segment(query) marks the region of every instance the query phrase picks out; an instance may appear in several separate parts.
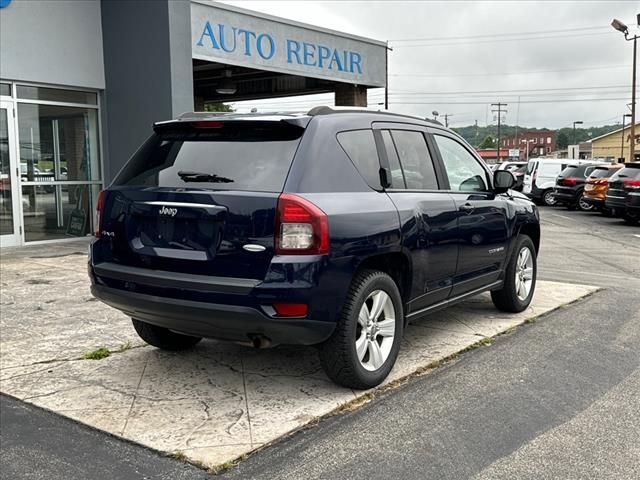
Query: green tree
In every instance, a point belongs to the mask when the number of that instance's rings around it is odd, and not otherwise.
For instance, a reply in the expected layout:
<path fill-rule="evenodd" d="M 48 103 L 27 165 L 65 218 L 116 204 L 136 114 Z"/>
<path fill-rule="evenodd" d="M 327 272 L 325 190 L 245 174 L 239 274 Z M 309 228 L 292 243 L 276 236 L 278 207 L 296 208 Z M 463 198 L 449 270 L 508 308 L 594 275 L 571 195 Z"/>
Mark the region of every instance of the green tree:
<path fill-rule="evenodd" d="M 230 105 L 220 102 L 211 102 L 209 103 L 205 103 L 204 107 L 204 111 L 211 112 L 234 112 L 234 110 Z"/>
<path fill-rule="evenodd" d="M 490 148 L 495 148 L 495 141 L 491 135 L 487 135 L 482 142 L 479 147 L 479 148 L 483 149 Z"/>
<path fill-rule="evenodd" d="M 562 150 L 567 148 L 569 143 L 569 139 L 565 132 L 560 131 L 558 135 L 557 136 L 556 145 L 558 149 Z"/>

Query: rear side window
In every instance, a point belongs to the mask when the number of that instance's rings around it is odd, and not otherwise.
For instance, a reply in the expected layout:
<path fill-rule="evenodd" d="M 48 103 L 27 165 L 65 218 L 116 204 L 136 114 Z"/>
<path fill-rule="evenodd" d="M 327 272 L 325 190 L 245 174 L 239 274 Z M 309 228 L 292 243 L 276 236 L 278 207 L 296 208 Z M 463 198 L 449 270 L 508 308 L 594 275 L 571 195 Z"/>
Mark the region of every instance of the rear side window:
<path fill-rule="evenodd" d="M 282 191 L 291 164 L 304 129 L 284 122 L 199 122 L 203 126 L 199 128 L 191 124 L 172 124 L 158 127 L 156 131 L 128 162 L 115 180 L 114 185 L 164 187 L 187 187 L 249 191 L 276 192 Z"/>
<path fill-rule="evenodd" d="M 381 188 L 380 179 L 380 165 L 378 155 L 372 130 L 357 130 L 337 133 L 338 142 L 366 181 L 371 187 L 378 190 Z"/>
<path fill-rule="evenodd" d="M 397 130 L 392 130 L 391 134 L 402 168 L 407 189 L 430 190 L 438 190 L 438 185 L 432 159 L 427 146 L 425 138 L 423 133 L 417 131 Z"/>

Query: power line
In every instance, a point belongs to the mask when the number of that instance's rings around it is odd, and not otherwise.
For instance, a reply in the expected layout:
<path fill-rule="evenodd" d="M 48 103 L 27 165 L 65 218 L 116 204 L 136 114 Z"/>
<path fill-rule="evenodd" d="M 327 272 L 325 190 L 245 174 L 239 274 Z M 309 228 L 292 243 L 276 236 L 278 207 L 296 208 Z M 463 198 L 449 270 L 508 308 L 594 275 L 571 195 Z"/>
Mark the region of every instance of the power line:
<path fill-rule="evenodd" d="M 488 101 L 436 101 L 432 102 L 419 100 L 421 101 L 394 101 L 393 105 L 487 105 Z M 629 100 L 629 97 L 618 97 L 616 98 L 596 98 L 574 99 L 561 99 L 539 100 L 527 100 L 521 101 L 522 104 L 537 103 L 554 103 L 577 102 L 611 101 L 616 101 Z"/>
<path fill-rule="evenodd" d="M 516 38 L 516 37 L 507 40 L 499 38 L 484 40 L 476 40 L 455 42 L 443 43 L 412 44 L 408 45 L 394 45 L 393 49 L 402 48 L 427 47 L 434 47 L 449 46 L 462 45 L 475 44 L 492 43 L 508 41 L 546 40 L 550 39 L 565 38 L 590 37 L 616 34 L 612 31 L 610 32 L 592 33 L 564 35 L 553 35 L 537 36 Z"/>
<path fill-rule="evenodd" d="M 528 92 L 548 92 L 570 90 L 568 91 L 579 90 L 589 90 L 612 89 L 630 89 L 631 85 L 609 85 L 607 86 L 574 87 L 562 87 L 552 88 L 530 89 L 501 90 L 463 91 L 435 92 L 429 92 L 428 95 L 448 95 L 453 94 L 457 95 L 487 93 L 492 94 Z M 395 90 L 396 93 L 417 94 L 425 94 L 425 92 Z"/>
<path fill-rule="evenodd" d="M 580 71 L 595 70 L 608 70 L 615 69 L 630 68 L 632 65 L 614 65 L 610 66 L 596 66 L 579 68 L 548 70 L 525 71 L 517 72 L 480 73 L 448 74 L 438 74 L 434 75 L 428 74 L 409 73 L 393 74 L 389 76 L 402 77 L 440 78 L 463 77 L 492 76 L 518 75 L 548 73 L 556 73 Z"/>
<path fill-rule="evenodd" d="M 401 42 L 422 41 L 441 40 L 464 39 L 470 39 L 494 37 L 500 37 L 522 35 L 528 35 L 552 33 L 564 33 L 572 31 L 599 30 L 597 29 L 609 29 L 609 26 L 598 25 L 598 26 L 581 27 L 560 29 L 556 30 L 544 30 L 525 32 L 508 32 L 487 34 L 466 36 L 455 36 L 443 37 L 445 36 L 404 39 L 389 39 L 388 42 Z"/>

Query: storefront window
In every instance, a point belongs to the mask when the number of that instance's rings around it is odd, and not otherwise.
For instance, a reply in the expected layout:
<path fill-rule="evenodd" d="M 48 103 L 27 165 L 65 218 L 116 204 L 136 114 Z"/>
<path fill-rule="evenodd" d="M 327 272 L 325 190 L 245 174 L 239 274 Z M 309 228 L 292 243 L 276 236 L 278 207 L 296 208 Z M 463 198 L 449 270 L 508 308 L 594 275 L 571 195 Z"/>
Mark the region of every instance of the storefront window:
<path fill-rule="evenodd" d="M 88 92 L 50 88 L 31 86 L 17 85 L 17 95 L 19 99 L 32 100 L 52 101 L 57 102 L 82 104 L 97 105 L 97 94 L 93 92 Z"/>
<path fill-rule="evenodd" d="M 11 85 L 6 83 L 0 83 L 0 96 L 11 96 Z"/>
<path fill-rule="evenodd" d="M 101 174 L 98 138 L 98 109 L 26 103 L 18 103 L 18 131 L 25 241 L 37 241 L 86 235 L 91 232 L 93 220 L 92 209 L 100 186 Z"/>

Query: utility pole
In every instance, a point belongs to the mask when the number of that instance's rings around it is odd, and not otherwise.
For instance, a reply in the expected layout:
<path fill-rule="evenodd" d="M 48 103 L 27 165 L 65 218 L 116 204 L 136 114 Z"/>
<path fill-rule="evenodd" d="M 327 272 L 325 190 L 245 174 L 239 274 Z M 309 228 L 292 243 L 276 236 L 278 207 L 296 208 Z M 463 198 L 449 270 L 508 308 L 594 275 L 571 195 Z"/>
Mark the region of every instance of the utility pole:
<path fill-rule="evenodd" d="M 449 128 L 448 127 L 448 118 L 454 115 L 450 114 L 443 114 L 442 116 L 444 117 L 445 121 L 445 127 Z"/>
<path fill-rule="evenodd" d="M 497 107 L 497 109 L 492 109 L 492 113 L 497 113 L 498 117 L 498 122 L 497 145 L 497 163 L 501 163 L 500 160 L 500 141 L 501 137 L 500 132 L 501 120 L 501 116 L 502 112 L 507 113 L 507 110 L 502 110 L 502 107 L 505 107 L 509 104 L 497 102 L 499 103 L 492 103 L 491 106 L 493 107 Z"/>

